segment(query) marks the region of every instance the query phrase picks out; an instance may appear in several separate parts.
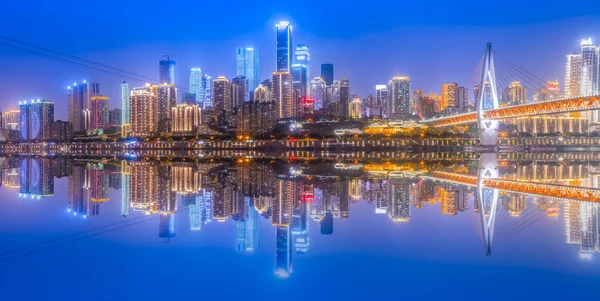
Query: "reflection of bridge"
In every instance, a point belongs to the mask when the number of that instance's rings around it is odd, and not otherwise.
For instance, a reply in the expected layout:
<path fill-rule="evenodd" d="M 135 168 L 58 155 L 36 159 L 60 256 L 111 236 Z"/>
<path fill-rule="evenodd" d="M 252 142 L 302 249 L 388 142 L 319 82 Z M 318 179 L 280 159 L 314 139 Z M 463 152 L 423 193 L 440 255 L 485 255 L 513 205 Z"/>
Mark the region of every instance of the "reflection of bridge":
<path fill-rule="evenodd" d="M 477 175 L 473 175 L 436 171 L 426 178 L 463 185 L 475 188 L 476 192 L 475 205 L 478 209 L 484 245 L 486 254 L 491 254 L 491 249 L 495 236 L 501 235 L 510 236 L 539 219 L 534 213 L 513 223 L 509 220 L 496 228 L 498 218 L 497 213 L 500 206 L 500 200 L 501 191 L 539 197 L 569 204 L 600 204 L 600 189 L 584 187 L 552 184 L 524 181 L 507 180 L 499 177 L 498 154 L 481 154 Z"/>
<path fill-rule="evenodd" d="M 498 93 L 497 70 L 495 59 L 491 49 L 492 44 L 488 43 L 481 64 L 481 77 L 478 85 L 480 92 L 475 94 L 476 111 L 462 114 L 431 119 L 422 121 L 433 127 L 439 127 L 477 123 L 478 132 L 481 145 L 488 146 L 498 145 L 498 138 L 499 120 L 523 117 L 567 113 L 600 109 L 600 95 L 565 98 L 557 98 L 559 95 L 553 95 L 555 99 L 550 99 L 545 101 L 500 107 Z M 530 80 L 533 75 L 525 71 L 528 74 L 522 73 L 523 69 L 510 62 L 506 63 L 503 62 L 504 66 L 510 74 L 498 74 L 501 79 L 512 78 L 516 75 L 522 75 Z M 527 99 L 520 99 L 521 102 L 527 102 Z"/>

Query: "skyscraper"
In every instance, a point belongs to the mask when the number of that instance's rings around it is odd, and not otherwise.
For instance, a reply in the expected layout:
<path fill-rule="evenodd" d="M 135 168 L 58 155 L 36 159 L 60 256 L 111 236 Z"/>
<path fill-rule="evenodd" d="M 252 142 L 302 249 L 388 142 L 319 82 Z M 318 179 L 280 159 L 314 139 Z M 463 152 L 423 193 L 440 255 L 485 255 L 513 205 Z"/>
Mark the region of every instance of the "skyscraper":
<path fill-rule="evenodd" d="M 515 81 L 510 84 L 510 86 L 505 89 L 502 96 L 503 102 L 509 106 L 525 104 L 527 103 L 527 92 L 525 87 L 519 82 Z"/>
<path fill-rule="evenodd" d="M 85 81 L 80 84 L 74 83 L 73 86 L 69 86 L 68 90 L 68 119 L 73 125 L 73 131 L 77 133 L 86 130 L 84 114 L 84 110 L 89 110 L 91 105 L 91 99 L 92 97 L 100 94 L 99 88 L 99 84 Z"/>
<path fill-rule="evenodd" d="M 158 133 L 159 124 L 158 123 L 159 118 L 158 101 L 158 93 L 156 85 L 147 84 L 143 87 L 137 87 L 133 89 L 130 97 L 131 127 L 131 136 L 149 136 Z"/>
<path fill-rule="evenodd" d="M 292 65 L 291 70 L 292 75 L 293 89 L 299 91 L 299 97 L 307 96 L 308 86 L 307 67 L 303 64 L 296 63 Z"/>
<path fill-rule="evenodd" d="M 599 93 L 599 86 L 600 80 L 599 75 L 599 66 L 600 62 L 599 57 L 599 51 L 597 46 L 593 45 L 591 38 L 581 40 L 581 94 L 584 96 L 591 95 L 595 95 Z"/>
<path fill-rule="evenodd" d="M 350 93 L 350 89 L 349 80 L 347 79 L 343 79 L 340 81 L 339 96 L 339 115 L 342 117 L 349 117 L 349 111 Z"/>
<path fill-rule="evenodd" d="M 253 92 L 258 86 L 260 83 L 260 67 L 259 54 L 258 50 L 251 47 L 247 47 L 243 48 L 237 48 L 236 51 L 237 58 L 236 75 L 245 77 L 248 82 L 248 97 L 243 100 L 245 101 L 250 100 Z"/>
<path fill-rule="evenodd" d="M 121 125 L 122 117 L 122 110 L 118 108 L 114 108 L 109 111 L 109 123 L 112 125 Z"/>
<path fill-rule="evenodd" d="M 240 106 L 245 102 L 249 101 L 250 99 L 249 83 L 247 78 L 243 76 L 238 76 L 234 78 L 231 82 L 236 86 L 235 93 L 232 93 L 232 95 L 235 99 L 234 103 L 234 107 L 238 107 Z"/>
<path fill-rule="evenodd" d="M 389 116 L 388 95 L 388 86 L 384 84 L 380 85 L 376 85 L 375 87 L 376 91 L 375 100 L 375 106 L 381 108 L 382 110 L 382 117 L 387 117 Z"/>
<path fill-rule="evenodd" d="M 206 109 L 208 107 L 213 107 L 213 101 L 212 103 L 213 95 L 213 82 L 212 77 L 205 74 L 202 78 L 201 95 L 202 102 L 201 107 L 202 109 Z"/>
<path fill-rule="evenodd" d="M 456 91 L 456 98 L 455 96 L 456 107 L 461 109 L 465 108 L 469 106 L 469 102 L 468 89 L 464 87 L 458 87 Z"/>
<path fill-rule="evenodd" d="M 159 130 L 165 132 L 169 132 L 169 127 L 172 117 L 172 108 L 176 106 L 177 102 L 177 91 L 176 87 L 172 84 L 161 84 L 157 86 L 158 106 L 158 116 Z"/>
<path fill-rule="evenodd" d="M 290 72 L 293 58 L 292 53 L 292 26 L 286 21 L 281 21 L 276 25 L 277 31 L 277 50 L 277 71 L 282 72 Z"/>
<path fill-rule="evenodd" d="M 212 99 L 213 106 L 218 115 L 228 113 L 233 111 L 234 106 L 232 102 L 231 87 L 231 83 L 226 77 L 220 76 L 214 80 L 213 85 L 213 101 Z"/>
<path fill-rule="evenodd" d="M 190 81 L 189 85 L 190 87 L 189 92 L 193 94 L 194 94 L 195 102 L 197 104 L 201 104 L 203 100 L 202 99 L 202 95 L 201 91 L 202 87 L 202 73 L 201 68 L 195 67 L 190 69 Z"/>
<path fill-rule="evenodd" d="M 349 118 L 354 119 L 358 119 L 362 118 L 362 99 L 359 97 L 354 97 L 352 101 L 352 102 L 349 103 Z"/>
<path fill-rule="evenodd" d="M 88 129 L 96 130 L 104 128 L 105 126 L 109 124 L 109 98 L 105 96 L 100 95 L 92 96 L 91 103 L 91 108 L 89 111 L 89 115 L 85 117 L 87 118 Z"/>
<path fill-rule="evenodd" d="M 327 87 L 329 87 L 333 84 L 334 78 L 334 68 L 333 64 L 322 64 L 321 67 L 321 77 L 326 83 Z"/>
<path fill-rule="evenodd" d="M 159 76 L 160 84 L 170 84 L 174 85 L 175 83 L 175 67 L 176 63 L 167 56 L 167 58 L 168 59 L 159 61 Z"/>
<path fill-rule="evenodd" d="M 271 101 L 271 94 L 270 90 L 266 87 L 262 85 L 259 85 L 254 91 L 254 98 L 253 100 L 261 103 L 263 102 L 267 102 Z"/>
<path fill-rule="evenodd" d="M 27 141 L 48 140 L 51 138 L 51 126 L 54 121 L 54 103 L 41 100 L 33 100 L 29 103 L 25 101 L 20 103 L 20 115 L 19 128 L 21 137 L 21 140 Z"/>
<path fill-rule="evenodd" d="M 310 80 L 310 65 L 309 67 L 310 59 L 310 52 L 308 46 L 305 44 L 298 44 L 295 51 L 295 62 L 296 64 L 300 64 L 306 66 L 306 78 Z M 308 90 L 307 93 L 309 92 Z"/>
<path fill-rule="evenodd" d="M 293 96 L 293 92 L 292 77 L 290 72 L 274 72 L 272 76 L 273 89 L 272 90 L 272 98 L 277 104 L 279 108 L 279 118 L 288 118 L 296 116 L 297 108 Z"/>
<path fill-rule="evenodd" d="M 565 97 L 577 97 L 581 95 L 581 75 L 582 67 L 581 69 L 582 58 L 580 53 L 567 55 L 566 71 L 565 84 Z"/>
<path fill-rule="evenodd" d="M 440 109 L 443 110 L 447 108 L 448 107 L 456 107 L 456 90 L 458 89 L 458 85 L 455 83 L 447 83 L 442 85 L 442 98 L 441 105 Z"/>
<path fill-rule="evenodd" d="M 131 120 L 130 115 L 130 90 L 129 85 L 125 80 L 121 85 L 121 111 L 122 109 L 121 118 L 121 124 L 130 124 Z"/>
<path fill-rule="evenodd" d="M 410 100 L 411 82 L 409 77 L 405 76 L 397 76 L 388 82 L 388 95 L 389 117 L 400 118 L 404 118 L 410 116 Z"/>
<path fill-rule="evenodd" d="M 310 92 L 310 96 L 313 97 L 314 101 L 314 110 L 319 110 L 329 104 L 325 104 L 326 96 L 326 82 L 320 77 L 315 77 L 311 82 Z"/>

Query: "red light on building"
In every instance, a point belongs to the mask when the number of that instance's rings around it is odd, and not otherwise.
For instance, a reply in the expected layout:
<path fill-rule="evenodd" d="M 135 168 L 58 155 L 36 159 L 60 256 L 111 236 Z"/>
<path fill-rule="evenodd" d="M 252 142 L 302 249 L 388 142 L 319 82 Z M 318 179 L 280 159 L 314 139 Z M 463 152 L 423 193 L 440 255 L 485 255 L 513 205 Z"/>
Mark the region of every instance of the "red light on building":
<path fill-rule="evenodd" d="M 314 194 L 312 193 L 306 192 L 301 196 L 301 200 L 302 202 L 311 203 L 314 201 Z"/>
<path fill-rule="evenodd" d="M 313 105 L 315 101 L 313 97 L 309 97 L 303 96 L 305 97 L 302 97 L 301 101 L 302 105 L 306 106 Z"/>

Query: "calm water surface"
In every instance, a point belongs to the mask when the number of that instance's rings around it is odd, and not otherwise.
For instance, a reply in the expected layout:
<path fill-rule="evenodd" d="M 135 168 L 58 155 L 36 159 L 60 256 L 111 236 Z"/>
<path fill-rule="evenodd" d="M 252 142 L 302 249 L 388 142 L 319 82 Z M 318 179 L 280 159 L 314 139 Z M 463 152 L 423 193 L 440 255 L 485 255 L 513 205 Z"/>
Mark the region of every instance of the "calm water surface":
<path fill-rule="evenodd" d="M 594 162 L 563 162 L 499 161 L 494 167 L 497 174 L 486 174 L 480 161 L 353 163 L 308 163 L 250 160 L 203 162 L 186 162 L 19 158 L 1 158 L 0 217 L 0 300 L 259 300 L 403 300 L 478 300 L 553 300 L 600 300 L 600 208 L 599 204 L 530 193 L 484 188 L 466 180 L 489 176 L 506 181 L 591 189 L 599 185 Z M 447 175 L 464 175 L 463 181 Z"/>

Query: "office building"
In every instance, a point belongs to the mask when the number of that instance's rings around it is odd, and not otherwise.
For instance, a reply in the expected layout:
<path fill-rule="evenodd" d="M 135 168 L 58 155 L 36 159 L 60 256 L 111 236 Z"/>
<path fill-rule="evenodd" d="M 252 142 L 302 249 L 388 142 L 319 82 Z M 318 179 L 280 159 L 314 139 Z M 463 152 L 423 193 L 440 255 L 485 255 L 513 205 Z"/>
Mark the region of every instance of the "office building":
<path fill-rule="evenodd" d="M 345 118 L 349 117 L 349 113 L 350 93 L 350 89 L 349 80 L 347 79 L 342 79 L 340 82 L 338 98 L 339 100 L 338 112 L 338 116 Z"/>
<path fill-rule="evenodd" d="M 298 92 L 299 97 L 307 96 L 308 88 L 307 68 L 306 65 L 297 63 L 292 65 L 291 70 L 292 75 L 293 89 Z"/>
<path fill-rule="evenodd" d="M 158 84 L 169 84 L 174 85 L 175 83 L 175 67 L 176 63 L 167 56 L 167 58 L 168 59 L 159 61 L 159 77 L 160 83 Z"/>
<path fill-rule="evenodd" d="M 277 39 L 276 43 L 277 49 L 276 48 L 277 68 L 277 72 L 290 72 L 293 58 L 292 33 L 292 27 L 289 22 L 285 21 L 281 21 L 276 25 L 277 33 Z"/>
<path fill-rule="evenodd" d="M 114 125 L 121 125 L 122 117 L 122 110 L 118 108 L 115 108 L 109 111 L 109 124 Z"/>
<path fill-rule="evenodd" d="M 260 65 L 259 54 L 258 50 L 251 47 L 247 47 L 243 48 L 236 48 L 236 55 L 237 56 L 236 63 L 236 75 L 239 77 L 245 77 L 248 82 L 248 89 L 246 89 L 248 95 L 244 99 L 244 101 L 248 101 L 252 98 L 252 94 L 255 89 L 259 86 L 260 82 Z"/>
<path fill-rule="evenodd" d="M 208 107 L 213 107 L 213 101 L 212 103 L 213 95 L 213 80 L 211 76 L 205 75 L 202 77 L 201 96 L 201 101 L 202 99 L 201 107 L 202 109 L 206 109 Z"/>
<path fill-rule="evenodd" d="M 375 87 L 376 91 L 375 98 L 375 106 L 381 108 L 381 113 L 382 117 L 386 118 L 389 116 L 388 95 L 388 86 L 384 84 L 380 84 L 382 85 L 376 85 Z"/>
<path fill-rule="evenodd" d="M 295 63 L 298 64 L 306 66 L 306 78 L 310 80 L 310 52 L 308 46 L 305 44 L 298 44 L 295 51 Z M 307 91 L 308 94 L 311 91 Z M 307 88 L 310 89 L 310 87 Z"/>
<path fill-rule="evenodd" d="M 329 87 L 333 84 L 334 78 L 334 68 L 333 64 L 322 64 L 321 67 L 321 76 L 320 76 L 326 83 L 327 87 Z"/>
<path fill-rule="evenodd" d="M 314 100 L 314 110 L 320 110 L 328 105 L 325 101 L 326 93 L 327 89 L 326 86 L 326 82 L 320 77 L 315 77 L 310 84 L 310 95 Z"/>
<path fill-rule="evenodd" d="M 100 95 L 99 84 L 91 82 L 84 81 L 80 84 L 74 83 L 73 86 L 68 86 L 68 119 L 73 125 L 73 131 L 76 133 L 82 132 L 86 130 L 85 117 L 84 110 L 90 110 L 91 106 L 91 98 L 94 96 Z"/>
<path fill-rule="evenodd" d="M 195 67 L 190 69 L 190 74 L 189 91 L 190 95 L 193 95 L 194 100 L 194 104 L 201 104 L 203 100 L 202 99 L 202 73 L 201 68 Z"/>

